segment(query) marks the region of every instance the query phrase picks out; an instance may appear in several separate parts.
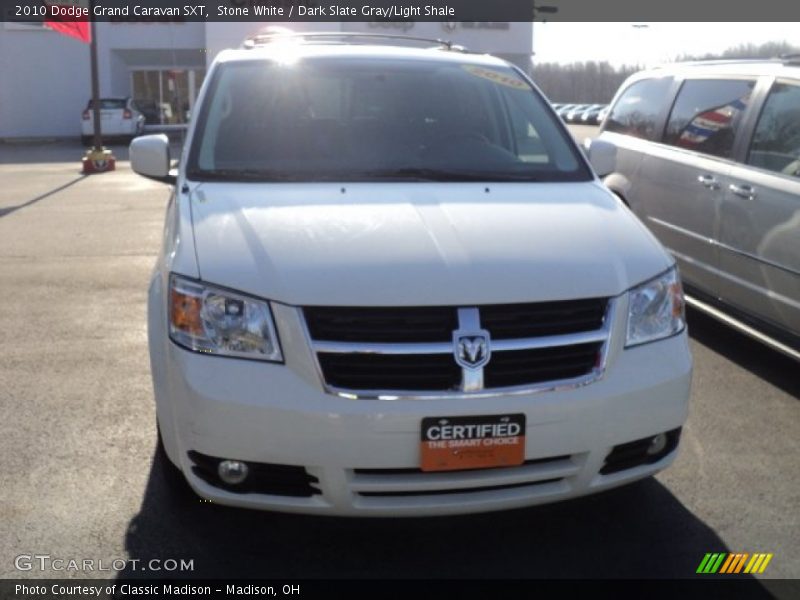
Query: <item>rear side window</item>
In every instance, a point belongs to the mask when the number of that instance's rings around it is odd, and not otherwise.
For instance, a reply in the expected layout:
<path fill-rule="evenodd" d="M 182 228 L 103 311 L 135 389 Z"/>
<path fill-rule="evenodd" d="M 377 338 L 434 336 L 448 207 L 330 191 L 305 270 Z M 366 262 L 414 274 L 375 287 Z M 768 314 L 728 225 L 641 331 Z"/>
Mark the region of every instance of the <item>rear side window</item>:
<path fill-rule="evenodd" d="M 615 104 L 606 121 L 605 130 L 628 135 L 649 140 L 655 140 L 659 137 L 658 124 L 658 118 L 664 106 L 672 80 L 671 78 L 658 78 L 641 80 L 634 83 L 624 91 Z"/>
<path fill-rule="evenodd" d="M 100 99 L 99 104 L 101 109 L 105 110 L 116 109 L 126 109 L 126 99 Z M 93 108 L 93 102 L 90 100 L 88 103 L 87 108 Z"/>
<path fill-rule="evenodd" d="M 800 177 L 800 85 L 779 82 L 774 85 L 766 101 L 758 122 L 748 155 L 747 164 L 795 177 Z"/>
<path fill-rule="evenodd" d="M 667 124 L 664 141 L 668 144 L 723 158 L 731 158 L 735 137 L 741 125 L 743 114 L 750 101 L 755 80 L 732 80 L 710 79 L 708 80 L 688 80 L 682 85 L 672 110 Z"/>

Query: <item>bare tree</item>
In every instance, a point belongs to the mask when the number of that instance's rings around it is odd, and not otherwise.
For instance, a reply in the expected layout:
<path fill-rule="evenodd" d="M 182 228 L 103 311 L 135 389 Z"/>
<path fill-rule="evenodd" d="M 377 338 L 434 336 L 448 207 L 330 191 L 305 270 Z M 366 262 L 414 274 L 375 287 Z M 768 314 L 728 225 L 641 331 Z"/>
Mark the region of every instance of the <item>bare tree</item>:
<path fill-rule="evenodd" d="M 641 68 L 637 66 L 625 66 L 617 68 L 606 62 L 587 61 L 568 64 L 564 65 L 556 63 L 544 63 L 536 64 L 533 69 L 533 79 L 549 99 L 557 102 L 606 103 L 610 101 L 621 83 L 630 75 Z"/>
<path fill-rule="evenodd" d="M 642 69 L 637 65 L 630 65 L 615 67 L 607 62 L 586 61 L 567 64 L 551 63 L 536 63 L 533 68 L 533 79 L 550 100 L 556 102 L 585 103 L 609 103 L 619 87 L 630 74 Z M 700 55 L 680 55 L 675 62 L 716 59 L 743 59 L 770 58 L 800 52 L 800 48 L 792 45 L 785 41 L 775 41 L 759 45 L 748 43 L 729 48 L 720 53 Z"/>

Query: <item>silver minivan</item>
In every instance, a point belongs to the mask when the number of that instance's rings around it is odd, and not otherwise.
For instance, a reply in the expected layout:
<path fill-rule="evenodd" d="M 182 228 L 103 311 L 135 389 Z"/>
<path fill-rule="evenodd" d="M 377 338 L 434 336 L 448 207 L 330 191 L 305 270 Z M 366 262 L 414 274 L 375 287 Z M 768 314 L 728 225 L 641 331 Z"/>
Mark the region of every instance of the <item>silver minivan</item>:
<path fill-rule="evenodd" d="M 720 61 L 678 64 L 636 73 L 620 87 L 590 155 L 607 157 L 610 145 L 616 156 L 602 171 L 606 185 L 617 194 L 676 257 L 687 291 L 687 302 L 761 339 L 778 349 L 800 360 L 800 112 L 800 56 L 765 61 Z"/>

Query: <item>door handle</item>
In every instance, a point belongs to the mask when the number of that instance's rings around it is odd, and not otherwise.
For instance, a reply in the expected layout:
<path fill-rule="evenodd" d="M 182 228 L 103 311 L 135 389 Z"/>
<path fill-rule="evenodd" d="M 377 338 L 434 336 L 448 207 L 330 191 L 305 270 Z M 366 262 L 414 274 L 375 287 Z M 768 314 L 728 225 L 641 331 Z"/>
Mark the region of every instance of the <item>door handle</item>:
<path fill-rule="evenodd" d="M 757 194 L 755 188 L 749 185 L 744 185 L 730 184 L 729 189 L 732 193 L 743 198 L 750 200 L 754 200 Z"/>
<path fill-rule="evenodd" d="M 696 178 L 698 182 L 707 188 L 711 190 L 716 190 L 720 187 L 718 182 L 713 176 L 709 175 L 700 175 Z"/>

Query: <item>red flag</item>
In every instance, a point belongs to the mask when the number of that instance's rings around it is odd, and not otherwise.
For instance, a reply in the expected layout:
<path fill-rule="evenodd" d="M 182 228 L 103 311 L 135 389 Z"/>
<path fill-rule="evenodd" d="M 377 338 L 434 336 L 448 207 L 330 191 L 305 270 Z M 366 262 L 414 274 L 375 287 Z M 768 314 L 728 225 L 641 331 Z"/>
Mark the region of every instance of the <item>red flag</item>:
<path fill-rule="evenodd" d="M 46 3 L 48 11 L 44 24 L 53 30 L 62 34 L 75 38 L 84 43 L 91 43 L 91 33 L 90 24 L 87 17 L 83 16 L 72 16 L 67 14 L 55 16 L 50 8 L 50 4 Z M 74 5 L 60 5 L 66 8 Z M 57 3 L 51 6 L 59 6 Z"/>

